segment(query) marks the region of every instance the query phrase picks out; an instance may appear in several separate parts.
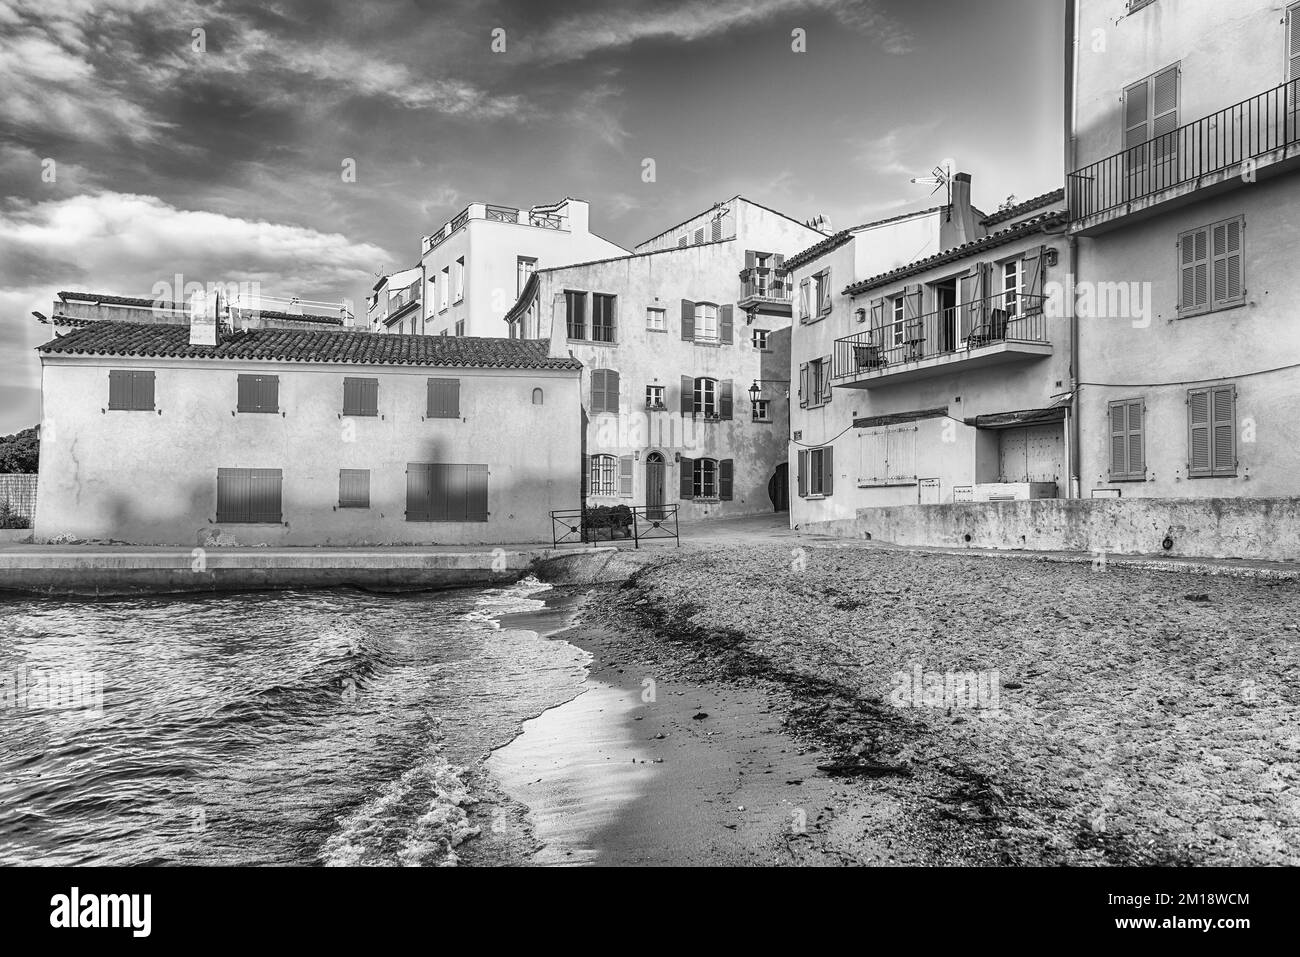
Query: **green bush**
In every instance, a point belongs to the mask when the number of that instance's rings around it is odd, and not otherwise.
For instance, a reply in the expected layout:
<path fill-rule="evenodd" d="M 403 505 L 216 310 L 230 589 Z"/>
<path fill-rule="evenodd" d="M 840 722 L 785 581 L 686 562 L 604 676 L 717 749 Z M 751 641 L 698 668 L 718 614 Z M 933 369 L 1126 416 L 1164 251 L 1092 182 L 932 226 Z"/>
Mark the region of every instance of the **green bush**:
<path fill-rule="evenodd" d="M 633 519 L 632 511 L 627 505 L 617 506 L 595 506 L 584 508 L 583 523 L 584 531 L 587 538 L 600 538 L 611 539 L 615 537 L 628 537 Z M 608 531 L 601 535 L 604 530 Z"/>
<path fill-rule="evenodd" d="M 14 511 L 8 498 L 0 499 L 0 529 L 26 529 L 31 527 L 30 519 Z"/>

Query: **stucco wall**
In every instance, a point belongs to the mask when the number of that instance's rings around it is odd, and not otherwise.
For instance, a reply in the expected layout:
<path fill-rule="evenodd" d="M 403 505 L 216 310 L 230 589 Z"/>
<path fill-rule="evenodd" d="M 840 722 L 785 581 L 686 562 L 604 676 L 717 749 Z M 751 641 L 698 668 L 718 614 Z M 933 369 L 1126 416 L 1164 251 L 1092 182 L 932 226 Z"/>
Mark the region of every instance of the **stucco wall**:
<path fill-rule="evenodd" d="M 1157 554 L 1202 558 L 1242 558 L 1290 561 L 1300 559 L 1300 498 L 1264 499 L 1132 500 L 1047 500 L 863 509 L 853 519 L 807 525 L 804 531 L 911 546 L 1094 552 L 1112 554 Z M 1166 536 L 1172 541 L 1170 549 L 1163 548 Z"/>
<path fill-rule="evenodd" d="M 486 544 L 550 541 L 549 510 L 578 506 L 580 442 L 577 372 L 463 370 L 248 362 L 236 364 L 170 360 L 71 360 L 46 357 L 43 373 L 44 413 L 36 527 L 37 540 L 63 535 L 146 544 L 189 544 L 214 531 L 217 468 L 282 468 L 284 525 L 221 525 L 240 544 Z M 489 464 L 489 520 L 485 523 L 409 523 L 404 520 L 407 462 Z M 154 369 L 157 413 L 108 411 L 108 369 Z M 235 413 L 238 373 L 277 373 L 283 415 Z M 461 420 L 424 420 L 428 377 L 461 378 Z M 380 417 L 341 417 L 344 376 L 378 377 Z M 341 468 L 370 469 L 371 509 L 337 509 Z M 544 405 L 531 403 L 535 387 L 544 389 Z"/>

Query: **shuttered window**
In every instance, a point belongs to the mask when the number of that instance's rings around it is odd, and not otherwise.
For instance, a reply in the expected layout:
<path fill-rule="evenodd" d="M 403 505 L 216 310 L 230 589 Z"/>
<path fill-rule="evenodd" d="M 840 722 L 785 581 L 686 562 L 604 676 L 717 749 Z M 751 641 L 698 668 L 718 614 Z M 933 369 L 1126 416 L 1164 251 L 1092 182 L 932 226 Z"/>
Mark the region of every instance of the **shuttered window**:
<path fill-rule="evenodd" d="M 603 454 L 589 456 L 590 473 L 589 478 L 589 494 L 593 496 L 614 496 L 618 494 L 619 459 L 613 455 Z"/>
<path fill-rule="evenodd" d="M 151 371 L 125 370 L 109 370 L 109 410 L 134 411 L 155 411 L 155 373 Z"/>
<path fill-rule="evenodd" d="M 1245 217 L 1237 217 L 1183 233 L 1178 242 L 1179 280 L 1179 316 L 1183 317 L 1239 305 L 1245 302 L 1244 249 Z"/>
<path fill-rule="evenodd" d="M 279 413 L 278 389 L 279 381 L 276 375 L 239 374 L 238 379 L 238 389 L 237 408 L 239 412 L 256 413 Z"/>
<path fill-rule="evenodd" d="M 488 518 L 488 466 L 475 464 L 423 463 L 408 463 L 406 472 L 407 482 L 406 520 L 412 522 L 486 522 Z"/>
<path fill-rule="evenodd" d="M 339 508 L 370 508 L 370 471 L 366 469 L 341 469 L 339 475 Z"/>
<path fill-rule="evenodd" d="M 344 377 L 343 414 L 355 416 L 377 416 L 378 378 L 364 378 Z"/>
<path fill-rule="evenodd" d="M 1143 399 L 1127 399 L 1110 402 L 1108 407 L 1111 443 L 1110 462 L 1110 479 L 1114 481 L 1121 480 L 1145 480 L 1145 445 L 1144 428 L 1145 416 Z"/>
<path fill-rule="evenodd" d="M 615 317 L 616 305 L 616 298 L 613 294 L 592 294 L 592 340 L 597 342 L 614 343 L 616 339 L 616 321 Z"/>
<path fill-rule="evenodd" d="M 228 524 L 280 524 L 282 520 L 281 496 L 282 490 L 282 471 L 277 469 L 219 468 L 217 480 L 217 505 L 216 522 Z"/>
<path fill-rule="evenodd" d="M 800 365 L 799 400 L 800 408 L 816 408 L 832 402 L 831 368 L 831 357 L 823 357 Z"/>
<path fill-rule="evenodd" d="M 717 380 L 706 377 L 700 377 L 693 380 L 693 412 L 707 417 L 717 415 L 719 411 L 718 401 Z"/>
<path fill-rule="evenodd" d="M 1288 81 L 1300 81 L 1300 3 L 1294 3 L 1288 9 Z M 1293 86 L 1292 91 L 1291 109 L 1293 113 L 1300 108 L 1296 101 L 1296 92 Z M 1292 126 L 1292 136 L 1296 136 L 1296 129 Z"/>
<path fill-rule="evenodd" d="M 1236 471 L 1235 422 L 1235 386 L 1225 385 L 1190 390 L 1188 394 L 1189 424 L 1189 477 L 1213 477 L 1234 476 Z"/>
<path fill-rule="evenodd" d="M 718 461 L 718 496 L 721 501 L 733 501 L 734 471 L 734 461 L 730 459 L 726 459 Z"/>
<path fill-rule="evenodd" d="M 634 494 L 634 459 L 631 455 L 619 457 L 618 496 L 630 499 Z"/>
<path fill-rule="evenodd" d="M 1179 97 L 1179 66 L 1173 66 L 1128 87 L 1124 92 L 1124 131 L 1125 167 L 1131 174 L 1148 171 L 1150 162 L 1166 163 L 1176 158 L 1178 150 L 1177 138 Z M 1139 188 L 1159 188 L 1163 183 L 1159 176 L 1144 176 Z"/>
<path fill-rule="evenodd" d="M 692 460 L 692 498 L 714 499 L 719 497 L 718 480 L 718 464 L 717 460 L 706 458 Z"/>
<path fill-rule="evenodd" d="M 824 497 L 832 495 L 834 487 L 833 472 L 833 447 L 801 450 L 798 457 L 797 484 L 799 497 Z"/>
<path fill-rule="evenodd" d="M 594 369 L 591 374 L 591 394 L 589 410 L 591 414 L 610 413 L 618 413 L 620 404 L 620 377 L 618 371 L 603 369 Z"/>
<path fill-rule="evenodd" d="M 460 394 L 460 379 L 431 378 L 427 379 L 427 401 L 426 418 L 460 418 L 459 402 Z"/>
<path fill-rule="evenodd" d="M 873 429 L 859 433 L 858 440 L 859 463 L 858 482 L 860 486 L 883 486 L 915 484 L 918 480 L 916 461 L 916 452 L 918 429 L 915 425 L 896 428 Z"/>

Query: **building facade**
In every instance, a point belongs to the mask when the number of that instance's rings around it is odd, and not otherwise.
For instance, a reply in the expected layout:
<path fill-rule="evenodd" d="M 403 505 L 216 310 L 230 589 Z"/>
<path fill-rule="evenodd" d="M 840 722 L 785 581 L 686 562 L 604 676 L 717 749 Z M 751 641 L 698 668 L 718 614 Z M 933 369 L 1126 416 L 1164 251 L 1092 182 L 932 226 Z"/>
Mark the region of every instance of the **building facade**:
<path fill-rule="evenodd" d="M 969 202 L 970 177 L 958 173 L 952 206 L 850 230 L 793 258 L 792 281 L 797 289 L 792 375 L 797 383 L 790 456 L 796 472 L 792 524 L 855 519 L 860 508 L 1057 496 L 1068 492 L 1069 326 L 1048 308 L 1048 283 L 1061 267 L 1065 220 L 1063 193 L 1058 191 L 982 218 Z M 928 230 L 946 249 L 908 263 L 889 259 L 889 250 L 911 249 L 910 240 Z"/>
<path fill-rule="evenodd" d="M 368 300 L 367 327 L 370 331 L 403 334 L 423 334 L 424 322 L 422 297 L 424 284 L 422 267 L 418 265 L 380 278 L 374 284 Z"/>
<path fill-rule="evenodd" d="M 567 197 L 563 202 L 524 209 L 473 202 L 432 235 L 421 238 L 421 265 L 424 285 L 420 334 L 431 335 L 505 336 L 508 332 L 499 319 L 516 301 L 533 270 L 628 254 L 627 250 L 589 231 L 589 206 L 587 202 Z"/>
<path fill-rule="evenodd" d="M 1163 499 L 1295 496 L 1300 468 L 1300 425 L 1292 411 L 1300 388 L 1300 331 L 1293 321 L 1300 276 L 1295 253 L 1300 193 L 1300 3 L 1254 0 L 1214 5 L 1188 0 L 1078 0 L 1069 4 L 1066 145 L 1078 353 L 1079 437 L 1083 496 Z"/>
<path fill-rule="evenodd" d="M 804 224 L 737 196 L 642 244 L 634 254 L 566 267 L 537 269 L 506 316 L 512 336 L 550 339 L 553 354 L 570 353 L 582 362 L 585 498 L 589 505 L 678 505 L 684 521 L 786 509 L 789 479 L 785 455 L 789 413 L 789 349 L 791 296 L 783 257 L 822 235 Z"/>
<path fill-rule="evenodd" d="M 213 541 L 246 545 L 491 544 L 550 541 L 550 510 L 578 507 L 580 492 L 579 366 L 572 358 L 550 358 L 544 343 L 260 328 L 236 331 L 195 321 L 192 325 L 92 322 L 41 346 L 43 401 L 42 441 L 35 540 L 68 537 L 191 547 Z"/>

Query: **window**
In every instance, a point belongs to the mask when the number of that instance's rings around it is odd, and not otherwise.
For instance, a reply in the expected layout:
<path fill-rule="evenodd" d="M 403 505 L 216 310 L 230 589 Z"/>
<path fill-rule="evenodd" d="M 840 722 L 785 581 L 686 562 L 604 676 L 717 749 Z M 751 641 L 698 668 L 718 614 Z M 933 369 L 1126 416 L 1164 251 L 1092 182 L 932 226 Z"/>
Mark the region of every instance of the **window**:
<path fill-rule="evenodd" d="M 647 308 L 647 329 L 650 331 L 666 331 L 666 310 L 655 307 Z"/>
<path fill-rule="evenodd" d="M 609 413 L 619 413 L 620 388 L 619 373 L 613 370 L 601 369 L 594 369 L 591 374 L 591 396 L 589 408 L 590 414 Z"/>
<path fill-rule="evenodd" d="M 831 402 L 832 398 L 830 375 L 831 365 L 830 356 L 816 359 L 800 365 L 800 386 L 799 390 L 800 408 L 813 408 L 822 406 Z"/>
<path fill-rule="evenodd" d="M 694 379 L 693 388 L 694 395 L 693 404 L 693 411 L 698 414 L 702 414 L 706 416 L 712 416 L 718 414 L 717 393 L 717 380 L 705 377 Z"/>
<path fill-rule="evenodd" d="M 378 415 L 377 408 L 378 378 L 344 377 L 343 414 L 351 416 L 374 416 Z"/>
<path fill-rule="evenodd" d="M 455 296 L 454 301 L 458 303 L 464 299 L 465 285 L 465 258 L 461 257 L 456 261 L 454 270 Z"/>
<path fill-rule="evenodd" d="M 662 410 L 666 408 L 665 403 L 665 387 L 661 385 L 647 385 L 645 389 L 645 401 L 647 410 Z"/>
<path fill-rule="evenodd" d="M 688 244 L 688 236 L 684 235 L 680 237 L 679 236 L 678 247 L 686 247 Z"/>
<path fill-rule="evenodd" d="M 704 243 L 704 230 L 702 227 L 696 229 L 694 235 L 694 243 L 698 245 Z"/>
<path fill-rule="evenodd" d="M 566 305 L 567 337 L 572 340 L 586 340 L 586 293 L 579 291 L 565 291 Z"/>
<path fill-rule="evenodd" d="M 429 378 L 427 382 L 427 399 L 426 418 L 460 418 L 459 400 L 460 386 L 459 379 Z"/>
<path fill-rule="evenodd" d="M 366 469 L 340 469 L 339 477 L 339 508 L 359 508 L 368 509 L 370 505 L 370 471 Z"/>
<path fill-rule="evenodd" d="M 1138 398 L 1110 402 L 1108 406 L 1111 440 L 1110 469 L 1110 480 L 1145 480 L 1144 432 L 1144 401 Z"/>
<path fill-rule="evenodd" d="M 589 495 L 598 496 L 614 496 L 618 494 L 618 459 L 615 455 L 591 455 Z"/>
<path fill-rule="evenodd" d="M 516 296 L 521 295 L 529 278 L 535 273 L 537 259 L 529 257 L 517 257 L 517 289 Z"/>
<path fill-rule="evenodd" d="M 1235 387 L 1230 385 L 1188 390 L 1189 424 L 1189 477 L 1230 477 L 1236 475 L 1235 420 Z"/>
<path fill-rule="evenodd" d="M 859 487 L 882 487 L 916 485 L 918 481 L 916 450 L 919 428 L 914 425 L 907 426 L 863 429 L 858 432 L 858 470 L 857 483 Z"/>
<path fill-rule="evenodd" d="M 1125 168 L 1131 173 L 1144 172 L 1150 162 L 1167 163 L 1177 158 L 1178 136 L 1172 135 L 1178 127 L 1179 83 L 1180 68 L 1176 65 L 1124 89 L 1124 128 Z M 1133 187 L 1139 192 L 1161 187 L 1160 178 L 1144 177 Z"/>
<path fill-rule="evenodd" d="M 218 468 L 216 522 L 230 524 L 280 524 L 282 520 L 281 494 L 282 486 L 282 473 L 279 469 Z"/>
<path fill-rule="evenodd" d="M 1184 317 L 1240 305 L 1245 302 L 1244 254 L 1244 217 L 1237 217 L 1184 233 L 1179 238 L 1179 316 Z"/>
<path fill-rule="evenodd" d="M 259 375 L 239 374 L 238 382 L 237 408 L 239 412 L 260 413 L 279 413 L 278 392 L 278 375 Z"/>
<path fill-rule="evenodd" d="M 761 399 L 754 402 L 752 418 L 754 422 L 768 423 L 772 421 L 771 416 L 771 400 Z"/>
<path fill-rule="evenodd" d="M 544 394 L 542 389 L 540 387 L 532 389 L 532 404 L 540 406 L 544 404 Z"/>
<path fill-rule="evenodd" d="M 483 464 L 408 463 L 406 472 L 407 484 L 407 501 L 405 519 L 409 522 L 486 522 L 488 518 L 488 466 Z"/>
<path fill-rule="evenodd" d="M 715 242 L 722 240 L 722 215 L 712 218 L 710 229 L 710 239 Z"/>
<path fill-rule="evenodd" d="M 455 324 L 454 331 L 454 335 L 458 337 L 463 337 L 465 334 L 465 319 L 459 319 Z"/>
<path fill-rule="evenodd" d="M 592 297 L 592 341 L 611 343 L 615 342 L 615 322 L 616 300 L 615 295 L 594 293 Z"/>
<path fill-rule="evenodd" d="M 761 329 L 754 329 L 752 332 L 752 342 L 753 348 L 760 350 L 768 350 L 769 330 Z"/>
<path fill-rule="evenodd" d="M 693 460 L 693 494 L 695 498 L 718 498 L 717 477 L 717 460 L 702 458 Z"/>
<path fill-rule="evenodd" d="M 698 499 L 722 501 L 729 501 L 733 500 L 734 466 L 733 460 L 695 459 L 683 457 L 680 462 L 681 476 L 679 496 L 684 501 Z"/>
<path fill-rule="evenodd" d="M 713 342 L 718 340 L 718 313 L 717 306 L 709 303 L 696 303 L 695 308 L 695 341 Z"/>
<path fill-rule="evenodd" d="M 905 339 L 905 297 L 900 295 L 892 300 L 892 320 L 890 337 L 894 346 L 901 346 Z"/>
<path fill-rule="evenodd" d="M 445 310 L 449 304 L 449 297 L 451 285 L 450 272 L 450 267 L 444 267 L 441 272 L 441 287 L 440 310 Z"/>
<path fill-rule="evenodd" d="M 831 290 L 830 286 L 831 278 L 830 270 L 826 269 L 814 276 L 816 283 L 816 301 L 817 313 L 819 317 L 828 314 L 831 310 Z"/>
<path fill-rule="evenodd" d="M 109 370 L 109 410 L 136 411 L 155 411 L 155 373 L 151 371 L 121 370 Z"/>
<path fill-rule="evenodd" d="M 1020 294 L 1023 290 L 1024 276 L 1023 260 L 1015 259 L 1002 264 L 1001 271 L 1003 306 L 1010 317 L 1018 314 Z"/>
<path fill-rule="evenodd" d="M 799 497 L 825 497 L 833 494 L 833 447 L 825 447 L 813 449 L 801 450 L 799 454 L 797 483 Z"/>

